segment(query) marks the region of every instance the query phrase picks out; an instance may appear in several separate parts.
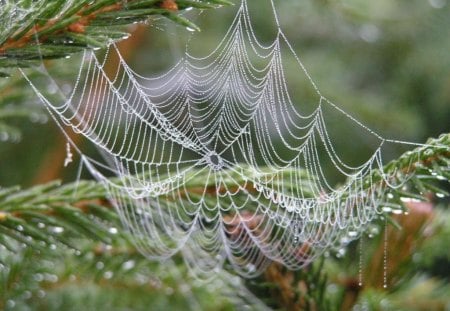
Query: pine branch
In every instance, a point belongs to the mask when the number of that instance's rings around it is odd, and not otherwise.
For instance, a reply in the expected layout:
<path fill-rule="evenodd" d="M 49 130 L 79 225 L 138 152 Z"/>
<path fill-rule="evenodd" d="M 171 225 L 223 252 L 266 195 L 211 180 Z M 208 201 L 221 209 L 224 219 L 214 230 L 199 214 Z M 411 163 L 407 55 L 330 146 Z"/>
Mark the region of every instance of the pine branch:
<path fill-rule="evenodd" d="M 11 142 L 19 142 L 22 136 L 22 132 L 17 125 L 17 121 L 20 120 L 31 121 L 31 123 L 44 123 L 48 120 L 48 116 L 39 104 L 38 106 L 35 101 L 30 100 L 34 95 L 33 91 L 29 88 L 27 82 L 22 77 L 16 74 L 7 79 L 0 79 L 0 142 L 10 141 Z M 34 72 L 30 72 L 30 77 L 35 77 L 36 73 Z M 52 95 L 45 91 L 46 96 L 52 97 Z M 62 70 L 66 71 L 67 67 Z"/>
<path fill-rule="evenodd" d="M 2 3 L 0 18 L 0 68 L 17 67 L 29 67 L 35 60 L 59 58 L 63 58 L 87 48 L 102 48 L 112 41 L 119 41 L 129 36 L 122 26 L 145 21 L 154 16 L 162 16 L 184 27 L 199 30 L 197 26 L 187 19 L 177 13 L 181 10 L 192 8 L 204 9 L 231 4 L 228 0 L 199 0 L 195 1 L 183 0 L 97 0 L 93 1 L 89 0 L 73 1 L 68 4 L 66 0 L 47 0 L 36 2 L 31 2 L 27 0 L 21 0 Z M 3 71 L 0 76 L 8 76 Z"/>
<path fill-rule="evenodd" d="M 96 256 L 105 256 L 113 254 L 122 258 L 134 258 L 139 255 L 131 243 L 128 233 L 121 229 L 119 217 L 108 203 L 106 190 L 99 184 L 90 180 L 61 186 L 58 182 L 23 190 L 16 188 L 0 189 L 0 245 L 12 252 L 17 252 L 23 244 L 28 249 L 34 249 L 44 254 L 54 247 L 92 253 Z M 400 189 L 387 193 L 385 199 L 387 203 L 403 205 L 405 198 L 419 198 L 426 199 L 427 195 L 419 192 L 422 188 L 431 193 L 438 194 L 446 193 L 438 183 L 447 182 L 450 169 L 450 135 L 446 134 L 437 139 L 429 140 L 428 145 L 406 153 L 398 159 L 386 165 L 384 172 L 390 174 L 398 171 L 404 174 L 417 174 Z M 314 268 L 314 273 L 309 270 L 291 273 L 275 263 L 265 274 L 265 280 L 260 280 L 261 284 L 253 290 L 256 295 L 265 299 L 267 303 L 281 307 L 304 308 L 314 310 L 318 308 L 327 309 L 331 303 L 324 298 L 326 276 L 321 269 Z M 186 186 L 191 195 L 195 195 L 198 184 L 205 180 L 199 175 Z M 212 184 L 208 189 L 206 199 L 215 200 L 215 196 L 222 189 L 214 189 Z M 248 213 L 252 213 L 252 206 L 247 206 Z M 260 287 L 262 283 L 269 286 L 265 289 Z M 374 172 L 374 176 L 381 176 L 381 172 Z M 243 186 L 248 181 L 238 180 Z M 238 226 L 241 224 L 229 224 Z"/>
<path fill-rule="evenodd" d="M 106 201 L 106 193 L 102 186 L 94 182 L 85 181 L 62 186 L 58 183 L 52 183 L 23 190 L 16 188 L 0 189 L 0 229 L 5 235 L 29 245 L 39 247 L 38 241 L 48 244 L 59 242 L 70 246 L 70 242 L 64 239 L 65 235 L 53 234 L 48 228 L 60 226 L 76 236 L 82 236 L 109 243 L 112 237 L 108 232 L 109 227 L 119 225 L 118 217 Z M 444 187 L 440 187 L 439 182 L 443 182 L 443 177 L 448 183 L 450 172 L 450 134 L 444 134 L 440 138 L 428 141 L 428 147 L 421 147 L 412 152 L 408 152 L 399 158 L 386 165 L 384 173 L 388 174 L 399 172 L 415 175 L 407 181 L 401 189 L 393 190 L 386 194 L 385 202 L 403 209 L 403 203 L 408 198 L 413 199 L 420 198 L 425 200 L 427 194 L 419 191 L 423 189 L 438 196 L 446 193 Z M 197 187 L 206 179 L 202 176 L 191 179 L 186 187 L 191 195 L 195 195 Z M 252 187 L 247 180 L 240 180 L 239 176 L 235 176 L 228 189 L 231 189 L 236 181 L 251 191 Z M 214 201 L 216 193 L 221 193 L 222 189 L 215 189 L 213 185 L 209 185 L 207 193 Z M 381 172 L 374 172 L 374 176 L 381 176 Z M 252 207 L 248 205 L 247 210 L 251 213 Z M 39 228 L 43 223 L 46 229 Z M 34 240 L 26 240 L 29 236 Z M 417 159 L 417 154 L 422 155 Z"/>
<path fill-rule="evenodd" d="M 394 184 L 396 183 L 403 186 L 391 189 L 385 194 L 384 202 L 385 206 L 384 211 L 388 213 L 395 212 L 405 211 L 405 203 L 413 201 L 429 201 L 433 198 L 441 198 L 445 196 L 450 196 L 448 190 L 450 178 L 450 134 L 442 134 L 438 139 L 429 139 L 425 146 L 419 147 L 414 150 L 405 153 L 397 159 L 392 161 L 385 166 L 382 172 L 378 171 L 374 171 L 371 177 L 376 181 L 383 182 L 383 173 L 387 176 L 391 176 L 389 181 Z"/>

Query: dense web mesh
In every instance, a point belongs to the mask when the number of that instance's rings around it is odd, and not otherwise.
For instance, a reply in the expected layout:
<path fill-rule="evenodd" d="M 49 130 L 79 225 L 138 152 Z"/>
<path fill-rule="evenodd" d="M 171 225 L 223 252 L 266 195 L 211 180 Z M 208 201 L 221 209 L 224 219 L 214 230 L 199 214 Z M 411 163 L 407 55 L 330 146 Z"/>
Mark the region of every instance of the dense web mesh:
<path fill-rule="evenodd" d="M 77 80 L 72 91 L 63 102 L 51 102 L 30 79 L 30 84 L 43 101 L 51 114 L 60 125 L 88 138 L 101 152 L 103 159 L 94 159 L 82 153 L 82 161 L 89 170 L 109 191 L 110 199 L 141 252 L 151 259 L 165 259 L 181 251 L 188 266 L 200 277 L 211 277 L 210 271 L 229 263 L 243 276 L 253 276 L 261 271 L 272 261 L 277 261 L 294 270 L 303 267 L 325 252 L 358 237 L 368 224 L 383 211 L 382 204 L 386 189 L 401 186 L 405 178 L 400 171 L 388 176 L 374 172 L 383 169 L 382 149 L 385 144 L 399 142 L 385 139 L 358 121 L 322 95 L 293 49 L 279 25 L 274 6 L 276 37 L 270 45 L 264 45 L 259 42 L 252 27 L 247 0 L 241 0 L 229 30 L 214 50 L 206 56 L 197 57 L 188 52 L 176 65 L 164 74 L 156 77 L 145 77 L 132 70 L 121 57 L 113 79 L 105 74 L 105 63 L 109 53 L 121 54 L 112 43 L 105 58 L 99 59 L 92 50 L 84 53 Z M 363 164 L 355 165 L 345 162 L 335 147 L 325 122 L 324 109 L 330 109 L 354 124 L 357 129 L 368 133 L 376 142 L 372 155 Z M 314 109 L 308 112 L 291 99 L 284 60 L 287 54 L 295 59 L 298 66 L 298 75 L 302 75 L 314 95 Z M 344 182 L 337 188 L 327 177 L 324 163 L 330 163 Z"/>

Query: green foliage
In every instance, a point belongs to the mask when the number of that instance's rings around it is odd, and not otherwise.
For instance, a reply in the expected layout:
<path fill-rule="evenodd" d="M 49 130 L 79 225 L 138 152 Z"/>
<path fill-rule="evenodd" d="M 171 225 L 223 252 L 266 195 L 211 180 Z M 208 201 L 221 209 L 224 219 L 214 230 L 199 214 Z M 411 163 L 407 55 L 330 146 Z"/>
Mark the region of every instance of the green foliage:
<path fill-rule="evenodd" d="M 179 257 L 161 264 L 148 261 L 138 253 L 121 225 L 116 213 L 107 203 L 103 187 L 91 181 L 67 184 L 51 183 L 22 190 L 18 187 L 0 188 L 0 310 L 135 310 L 162 309 L 226 310 L 252 304 L 257 310 L 265 308 L 241 285 L 245 282 L 224 271 L 217 274 L 217 283 L 199 287 L 188 275 Z M 370 2 L 352 1 L 285 1 L 279 4 L 281 11 L 299 12 L 283 21 L 288 36 L 299 39 L 303 59 L 326 91 L 370 126 L 375 123 L 386 131 L 417 140 L 448 130 L 449 95 L 447 86 L 449 62 L 448 55 L 449 4 L 437 10 L 421 0 L 408 2 L 407 6 L 387 0 Z M 360 242 L 353 242 L 346 248 L 329 254 L 306 269 L 294 272 L 275 265 L 258 279 L 246 281 L 248 288 L 267 305 L 275 309 L 348 310 L 443 310 L 449 307 L 449 219 L 448 198 L 450 171 L 450 134 L 426 142 L 431 146 L 417 148 L 392 161 L 385 167 L 394 182 L 413 172 L 414 176 L 400 188 L 387 193 L 384 202 L 386 213 L 412 212 L 420 207 L 409 204 L 419 202 L 427 207 L 423 213 L 415 214 L 407 220 L 398 215 L 389 215 L 388 273 L 389 285 L 387 289 L 382 288 L 382 272 L 384 219 L 374 222 L 363 237 L 364 251 L 362 261 L 357 255 Z M 82 1 L 44 1 L 0 1 L 0 75 L 9 76 L 10 68 L 35 66 L 44 58 L 62 58 L 87 48 L 93 49 L 105 46 L 111 40 L 120 40 L 129 35 L 125 25 L 163 16 L 184 27 L 196 29 L 193 23 L 173 11 L 161 8 L 162 1 L 151 0 L 117 1 L 110 0 Z M 50 139 L 38 124 L 46 116 L 34 102 L 31 92 L 22 77 L 13 73 L 10 79 L 0 79 L 0 140 L 18 141 L 22 132 L 45 151 Z M 25 143 L 24 149 L 29 158 L 26 162 L 2 143 L 1 156 L 12 153 L 8 161 L 1 160 L 0 184 L 11 181 L 3 173 L 12 169 L 16 175 L 25 170 L 30 177 L 39 160 L 39 152 Z M 177 0 L 179 11 L 191 7 L 202 9 L 230 3 L 226 1 L 199 1 Z M 268 37 L 267 14 L 260 12 L 255 28 Z M 165 57 L 155 36 L 156 56 L 147 49 L 138 63 L 145 65 L 143 59 Z M 349 139 L 346 151 L 358 157 L 366 151 Z M 204 30 L 220 26 L 221 20 L 214 18 Z M 358 286 L 360 260 L 362 264 L 363 287 Z M 64 68 L 70 75 L 77 70 L 68 64 Z M 341 132 L 340 123 L 331 131 Z M 382 181 L 379 171 L 372 176 Z M 28 120 L 35 122 L 31 129 Z"/>
<path fill-rule="evenodd" d="M 87 48 L 102 48 L 112 41 L 117 41 L 129 37 L 128 31 L 120 26 L 147 21 L 152 16 L 163 16 L 182 26 L 195 30 L 200 30 L 195 24 L 177 13 L 178 9 L 196 8 L 200 9 L 213 8 L 219 5 L 227 5 L 231 3 L 225 0 L 171 1 L 171 6 L 165 6 L 165 1 L 155 0 L 132 0 L 128 1 L 106 0 L 83 0 L 79 1 L 47 0 L 37 2 L 25 0 L 18 1 L 8 1 L 4 4 L 0 3 L 2 11 L 0 15 L 0 22 L 2 26 L 0 30 L 0 68 L 4 69 L 10 67 L 29 67 L 36 60 L 63 58 Z M 9 76 L 4 72 L 0 72 L 0 76 Z"/>
<path fill-rule="evenodd" d="M 101 304 L 110 305 L 102 300 L 103 295 L 113 295 L 116 282 L 127 284 L 128 277 L 122 271 L 124 265 L 131 261 L 135 264 L 158 266 L 146 261 L 131 244 L 126 232 L 122 229 L 118 215 L 107 203 L 105 189 L 100 185 L 91 181 L 83 181 L 62 186 L 57 182 L 22 190 L 16 187 L 0 190 L 0 247 L 9 251 L 0 259 L 3 265 L 4 293 L 3 303 L 16 300 L 25 292 L 35 291 L 37 296 L 42 286 L 27 280 L 27 287 L 21 280 L 19 288 L 10 285 L 19 278 L 28 277 L 28 273 L 35 274 L 50 273 L 40 271 L 45 265 L 39 266 L 38 270 L 27 272 L 27 276 L 16 276 L 23 271 L 32 268 L 27 266 L 32 258 L 39 258 L 38 254 L 44 254 L 44 259 L 49 253 L 55 252 L 50 259 L 46 257 L 45 262 L 60 261 L 60 249 L 70 251 L 72 255 L 68 258 L 63 257 L 64 269 L 53 276 L 58 279 L 63 278 L 65 283 L 71 274 L 77 278 L 89 276 L 85 291 L 77 292 L 80 297 L 69 296 L 71 283 L 55 292 L 51 291 L 51 295 L 59 295 L 64 302 L 72 304 L 71 299 L 94 299 L 92 308 Z M 285 302 L 284 306 L 313 310 L 333 310 L 332 306 L 339 301 L 342 306 L 346 301 L 338 295 L 332 301 L 332 295 L 327 294 L 327 276 L 321 260 L 309 269 L 293 272 L 274 264 L 262 278 L 249 282 L 250 288 L 270 306 L 276 306 L 283 301 L 283 290 L 290 287 L 295 298 L 290 301 Z M 385 169 L 388 174 L 415 169 L 417 175 L 400 189 L 387 193 L 385 205 L 395 210 L 404 209 L 403 202 L 407 199 L 416 199 L 427 200 L 424 192 L 420 197 L 416 194 L 418 185 L 429 193 L 441 193 L 445 191 L 434 184 L 449 174 L 450 148 L 450 135 L 446 134 L 437 139 L 428 140 L 428 145 L 406 153 L 398 159 L 386 165 Z M 193 179 L 185 188 L 195 187 L 198 179 Z M 138 294 L 146 289 L 139 287 L 129 295 Z M 108 282 L 104 289 L 98 288 L 100 282 Z M 96 270 L 99 262 L 108 266 Z M 279 286 L 278 282 L 288 282 L 288 286 Z M 141 273 L 141 269 L 135 268 L 135 273 Z M 368 293 L 364 299 L 372 299 Z M 71 265 L 84 268 L 70 268 Z M 111 274 L 116 276 L 110 282 Z M 101 295 L 95 291 L 102 291 Z M 45 305 L 50 308 L 57 307 Z"/>
<path fill-rule="evenodd" d="M 1 189 L 0 198 L 0 306 L 9 310 L 32 310 L 99 310 L 97 309 L 122 310 L 129 308 L 136 310 L 146 310 L 150 304 L 153 310 L 164 310 L 168 304 L 175 310 L 196 310 L 200 308 L 207 310 L 229 310 L 233 304 L 249 304 L 249 297 L 232 295 L 241 286 L 227 272 L 219 273 L 214 283 L 224 291 L 222 297 L 215 297 L 213 292 L 201 287 L 192 287 L 192 282 L 186 270 L 170 259 L 162 265 L 148 260 L 139 253 L 129 239 L 128 233 L 123 230 L 118 216 L 105 199 L 105 189 L 100 185 L 89 180 L 77 183 L 62 185 L 56 182 L 23 190 L 17 188 Z"/>

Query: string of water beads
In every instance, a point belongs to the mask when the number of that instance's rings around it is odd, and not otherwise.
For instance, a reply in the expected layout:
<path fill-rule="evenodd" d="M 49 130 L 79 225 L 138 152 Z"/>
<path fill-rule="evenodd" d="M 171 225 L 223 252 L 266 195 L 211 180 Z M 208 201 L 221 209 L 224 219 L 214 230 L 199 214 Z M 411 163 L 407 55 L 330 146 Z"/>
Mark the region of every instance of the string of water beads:
<path fill-rule="evenodd" d="M 168 72 L 157 77 L 145 77 L 132 70 L 125 62 L 114 44 L 106 51 L 107 56 L 101 61 L 93 52 L 85 52 L 73 90 L 63 103 L 54 104 L 25 76 L 60 127 L 68 126 L 94 143 L 104 156 L 103 162 L 86 156 L 72 143 L 75 150 L 81 153 L 83 165 L 104 185 L 125 226 L 133 235 L 138 249 L 150 259 L 165 259 L 182 250 L 187 266 L 203 277 L 214 277 L 209 273 L 227 261 L 242 275 L 253 276 L 261 271 L 274 259 L 292 269 L 298 269 L 308 264 L 328 249 L 338 247 L 361 235 L 368 223 L 383 212 L 381 204 L 386 187 L 400 187 L 407 176 L 381 174 L 381 181 L 373 173 L 384 168 L 381 150 L 386 142 L 401 143 L 383 138 L 323 96 L 280 28 L 274 4 L 270 0 L 277 25 L 277 36 L 271 44 L 263 45 L 256 39 L 246 1 L 242 0 L 232 24 L 216 49 L 205 57 L 196 57 L 188 53 Z M 328 132 L 323 111 L 323 105 L 327 105 L 379 140 L 379 145 L 369 159 L 360 165 L 349 165 L 339 155 Z M 310 114 L 301 113 L 289 96 L 282 53 L 285 49 L 294 56 L 303 74 L 317 95 L 317 108 Z M 347 182 L 341 187 L 334 187 L 326 177 L 319 147 L 326 159 Z M 103 72 L 107 57 L 113 51 L 120 59 L 114 77 L 110 78 Z M 105 171 L 119 177 L 114 180 L 107 179 Z"/>
<path fill-rule="evenodd" d="M 361 288 L 363 285 L 363 247 L 364 235 L 362 234 L 359 240 L 359 246 L 358 244 L 359 251 L 358 276 L 358 284 Z"/>
<path fill-rule="evenodd" d="M 384 246 L 383 261 L 383 288 L 387 288 L 387 275 L 388 269 L 387 265 L 388 257 L 387 251 L 388 253 L 388 233 L 387 218 L 385 215 L 384 231 L 383 248 Z"/>
<path fill-rule="evenodd" d="M 71 151 L 70 143 L 68 141 L 66 144 L 66 156 L 64 160 L 64 167 L 67 167 L 69 164 L 73 162 L 73 155 Z"/>

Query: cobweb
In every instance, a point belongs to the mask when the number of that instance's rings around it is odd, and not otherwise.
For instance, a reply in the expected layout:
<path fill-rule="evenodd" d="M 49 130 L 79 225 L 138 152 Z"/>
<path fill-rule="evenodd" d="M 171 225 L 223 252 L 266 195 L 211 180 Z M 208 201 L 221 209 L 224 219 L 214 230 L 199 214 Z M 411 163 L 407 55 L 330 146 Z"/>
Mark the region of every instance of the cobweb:
<path fill-rule="evenodd" d="M 298 269 L 310 263 L 325 252 L 359 237 L 371 221 L 383 212 L 383 198 L 390 187 L 400 187 L 404 181 L 399 174 L 387 175 L 383 173 L 382 149 L 385 144 L 400 142 L 383 138 L 322 95 L 282 30 L 273 4 L 270 0 L 276 27 L 276 36 L 271 44 L 265 45 L 259 41 L 252 26 L 247 0 L 242 0 L 237 7 L 236 15 L 226 34 L 214 50 L 206 56 L 198 57 L 187 51 L 175 66 L 162 75 L 147 78 L 132 70 L 122 58 L 115 44 L 111 44 L 103 59 L 90 50 L 84 53 L 75 85 L 63 101 L 54 102 L 47 98 L 33 81 L 29 82 L 59 125 L 89 139 L 99 150 L 103 158 L 94 158 L 84 153 L 72 142 L 73 148 L 80 152 L 83 164 L 104 185 L 126 228 L 131 232 L 137 247 L 147 258 L 163 260 L 181 252 L 187 265 L 197 275 L 204 278 L 212 277 L 211 271 L 230 264 L 242 276 L 255 276 L 274 260 L 291 269 Z M 330 109 L 354 125 L 357 131 L 367 132 L 376 142 L 372 155 L 363 163 L 356 165 L 346 162 L 339 153 L 327 128 L 324 109 Z M 286 55 L 295 59 L 299 75 L 303 76 L 315 98 L 312 109 L 308 110 L 291 98 L 286 71 Z M 106 61 L 111 53 L 119 55 L 120 61 L 112 79 L 105 72 Z M 335 187 L 324 170 L 330 164 L 344 182 Z"/>

